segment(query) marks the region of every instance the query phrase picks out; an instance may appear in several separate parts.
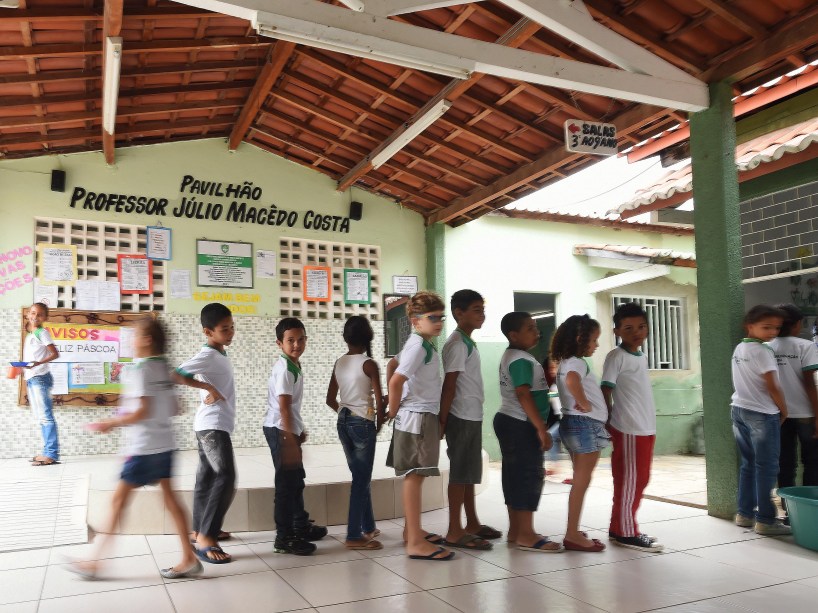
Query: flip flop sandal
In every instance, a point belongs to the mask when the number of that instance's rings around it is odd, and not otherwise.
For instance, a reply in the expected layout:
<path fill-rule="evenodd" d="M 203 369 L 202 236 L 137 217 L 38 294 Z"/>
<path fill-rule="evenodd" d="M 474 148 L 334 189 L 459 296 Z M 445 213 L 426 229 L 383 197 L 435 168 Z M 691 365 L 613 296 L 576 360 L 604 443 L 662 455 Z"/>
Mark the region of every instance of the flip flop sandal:
<path fill-rule="evenodd" d="M 497 539 L 502 537 L 502 532 L 494 528 L 487 525 L 481 525 L 478 530 L 474 534 L 479 537 L 484 539 L 489 540 Z"/>
<path fill-rule="evenodd" d="M 55 460 L 51 460 L 47 461 L 37 460 L 39 461 L 35 461 L 30 465 L 35 466 L 46 466 L 51 465 L 60 464 L 60 462 Z"/>
<path fill-rule="evenodd" d="M 466 533 L 454 542 L 446 540 L 444 544 L 449 547 L 461 548 L 468 550 L 482 550 L 480 551 L 490 550 L 493 548 L 492 544 L 482 537 L 472 534 Z"/>
<path fill-rule="evenodd" d="M 430 533 L 423 538 L 432 544 L 441 545 L 445 543 L 445 538 L 438 534 Z"/>
<path fill-rule="evenodd" d="M 421 555 L 412 554 L 408 556 L 411 559 L 419 560 L 440 561 L 449 561 L 455 557 L 455 552 L 451 551 L 448 552 L 448 555 L 441 557 L 436 557 L 447 550 L 442 547 L 440 547 L 430 554 L 425 556 Z"/>
<path fill-rule="evenodd" d="M 543 553 L 560 553 L 564 551 L 564 547 L 547 538 L 544 538 L 539 540 L 531 546 L 526 546 L 518 545 L 517 549 L 525 551 L 531 551 Z M 560 545 L 556 548 L 546 548 L 544 547 L 549 544 L 555 544 Z"/>
<path fill-rule="evenodd" d="M 378 550 L 383 549 L 383 545 L 381 542 L 374 539 L 369 539 L 371 540 L 365 541 L 356 542 L 353 544 L 345 543 L 345 548 L 352 550 Z"/>
<path fill-rule="evenodd" d="M 563 541 L 563 545 L 566 550 L 584 552 L 603 552 L 607 547 L 598 539 L 592 539 L 592 545 L 586 546 L 581 545 L 565 539 Z"/>
<path fill-rule="evenodd" d="M 201 561 L 213 564 L 224 564 L 232 561 L 232 557 L 227 554 L 218 546 L 211 546 L 200 549 L 194 546 L 194 553 Z M 212 558 L 207 555 L 208 552 L 214 552 L 229 556 L 224 559 L 216 559 Z"/>

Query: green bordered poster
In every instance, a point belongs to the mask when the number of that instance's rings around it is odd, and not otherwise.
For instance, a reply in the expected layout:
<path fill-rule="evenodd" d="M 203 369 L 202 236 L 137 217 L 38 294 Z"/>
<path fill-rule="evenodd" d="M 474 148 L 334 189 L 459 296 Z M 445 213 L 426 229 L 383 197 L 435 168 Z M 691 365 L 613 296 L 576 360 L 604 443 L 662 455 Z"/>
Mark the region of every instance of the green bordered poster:
<path fill-rule="evenodd" d="M 371 271 L 367 269 L 344 269 L 344 300 L 345 304 L 370 304 L 371 300 Z"/>
<path fill-rule="evenodd" d="M 197 242 L 197 285 L 203 287 L 238 288 L 252 289 L 254 280 L 253 271 L 253 250 L 252 243 L 206 240 L 200 238 Z"/>

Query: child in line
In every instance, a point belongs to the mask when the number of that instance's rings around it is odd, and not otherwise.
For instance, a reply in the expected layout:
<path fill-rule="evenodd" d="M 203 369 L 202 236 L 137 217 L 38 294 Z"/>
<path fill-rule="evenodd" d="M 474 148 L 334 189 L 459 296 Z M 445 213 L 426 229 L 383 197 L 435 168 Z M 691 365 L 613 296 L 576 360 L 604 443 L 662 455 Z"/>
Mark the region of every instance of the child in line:
<path fill-rule="evenodd" d="M 545 423 L 549 409 L 548 386 L 542 365 L 527 351 L 538 343 L 540 337 L 539 328 L 528 312 L 510 312 L 501 319 L 501 331 L 510 342 L 501 359 L 499 370 L 501 405 L 493 420 L 493 424 L 502 455 L 502 487 L 509 518 L 508 542 L 517 544 L 518 549 L 546 553 L 559 553 L 564 549 L 561 545 L 534 531 L 533 517 L 538 508 L 544 481 L 543 452 L 551 447 L 552 442 Z"/>
<path fill-rule="evenodd" d="M 737 345 L 732 358 L 732 378 L 735 391 L 731 400 L 732 427 L 740 457 L 738 492 L 738 508 L 734 523 L 742 527 L 753 527 L 757 534 L 770 536 L 790 534 L 792 530 L 777 519 L 777 510 L 771 499 L 779 468 L 781 425 L 788 416 L 787 405 L 778 380 L 778 367 L 773 349 L 766 344 L 779 335 L 786 313 L 770 305 L 757 305 L 749 310 L 744 319 L 744 325 L 747 336 Z"/>
<path fill-rule="evenodd" d="M 777 307 L 784 312 L 785 318 L 779 336 L 768 343 L 775 353 L 780 381 L 788 409 L 788 416 L 781 426 L 781 441 L 778 480 L 778 487 L 795 486 L 797 464 L 796 445 L 800 448 L 800 457 L 803 468 L 802 485 L 807 486 L 818 485 L 818 406 L 818 394 L 816 390 L 815 373 L 818 368 L 818 348 L 815 343 L 799 337 L 804 317 L 799 308 L 791 304 L 782 304 Z"/>
<path fill-rule="evenodd" d="M 394 429 L 386 464 L 394 468 L 397 476 L 404 476 L 403 499 L 405 514 L 404 538 L 408 555 L 413 559 L 447 561 L 454 557 L 454 552 L 438 546 L 444 539 L 441 535 L 427 533 L 421 526 L 422 490 L 423 479 L 427 476 L 440 476 L 438 465 L 440 441 L 438 417 L 442 384 L 440 370 L 440 359 L 431 339 L 440 335 L 443 326 L 445 305 L 439 296 L 431 292 L 421 291 L 412 296 L 406 306 L 406 311 L 414 330 L 399 353 L 390 364 L 394 366 L 394 372 L 388 372 L 388 417 L 394 420 Z"/>
<path fill-rule="evenodd" d="M 616 545 L 643 551 L 657 552 L 663 549 L 653 538 L 639 531 L 636 516 L 644 490 L 649 482 L 656 431 L 656 416 L 647 359 L 640 349 L 649 334 L 647 314 L 640 305 L 632 302 L 620 305 L 613 316 L 615 334 L 622 342 L 606 356 L 603 370 L 602 391 L 610 416 L 609 429 L 613 445 L 611 461 L 614 488 L 609 538 Z"/>
<path fill-rule="evenodd" d="M 215 564 L 228 563 L 233 558 L 219 547 L 218 540 L 230 537 L 221 530 L 225 516 L 235 495 L 236 473 L 231 434 L 235 425 L 236 408 L 234 379 L 232 366 L 225 350 L 233 341 L 235 328 L 231 311 L 221 303 L 210 303 L 202 309 L 200 318 L 206 342 L 197 355 L 180 365 L 175 372 L 175 382 L 200 390 L 201 403 L 195 415 L 194 424 L 198 447 L 199 459 L 193 501 L 192 526 L 196 554 L 202 561 Z"/>
<path fill-rule="evenodd" d="M 126 458 L 118 485 L 113 495 L 111 514 L 105 529 L 99 536 L 93 560 L 73 563 L 68 569 L 84 578 L 92 579 L 97 577 L 101 560 L 110 541 L 109 535 L 115 532 L 133 489 L 158 482 L 162 491 L 165 505 L 173 518 L 181 545 L 182 559 L 176 566 L 160 570 L 161 576 L 171 579 L 193 576 L 203 573 L 203 568 L 190 546 L 185 512 L 171 487 L 171 479 L 173 456 L 176 447 L 172 419 L 178 412 L 179 407 L 168 364 L 165 358 L 166 335 L 161 323 L 151 318 L 146 318 L 136 323 L 133 342 L 136 361 L 124 373 L 124 391 L 121 397 L 119 416 L 97 423 L 89 424 L 89 429 L 101 432 L 108 432 L 117 427 L 126 427 L 125 434 L 126 443 L 123 451 Z"/>
<path fill-rule="evenodd" d="M 378 365 L 372 358 L 371 344 L 374 337 L 374 333 L 368 319 L 363 316 L 352 316 L 345 323 L 343 337 L 349 351 L 336 360 L 327 392 L 326 404 L 338 413 L 337 429 L 352 476 L 348 517 L 348 527 L 345 545 L 350 549 L 378 550 L 384 547 L 380 541 L 375 540 L 377 533 L 371 496 L 371 478 L 374 462 L 377 435 L 386 417 Z"/>
<path fill-rule="evenodd" d="M 597 539 L 591 539 L 579 529 L 584 498 L 601 451 L 608 445 L 610 438 L 605 426 L 608 420 L 608 412 L 599 384 L 584 358 L 591 357 L 599 345 L 600 325 L 586 314 L 571 316 L 560 325 L 553 337 L 550 352 L 552 359 L 559 361 L 557 376 L 557 384 L 563 411 L 560 427 L 560 437 L 571 455 L 573 466 L 573 479 L 569 498 L 567 527 L 563 543 L 565 549 L 586 552 L 602 552 L 606 546 Z"/>
<path fill-rule="evenodd" d="M 319 540 L 328 534 L 326 527 L 314 525 L 310 520 L 304 505 L 305 474 L 301 446 L 308 438 L 301 415 L 304 378 L 299 359 L 306 349 L 307 337 L 303 323 L 298 318 L 288 317 L 280 320 L 275 329 L 277 346 L 281 349 L 282 353 L 274 364 L 268 383 L 267 410 L 264 421 L 263 432 L 269 446 L 275 470 L 274 516 L 277 532 L 274 547 L 275 553 L 288 553 L 298 555 L 311 555 L 317 548 L 312 541 Z"/>
<path fill-rule="evenodd" d="M 550 411 L 546 420 L 546 424 L 549 433 L 552 439 L 552 445 L 548 453 L 548 460 L 556 463 L 559 459 L 562 448 L 559 436 L 559 425 L 562 415 L 562 411 L 556 384 L 557 368 L 556 363 L 547 356 L 542 364 L 548 386 Z M 545 476 L 556 474 L 555 471 L 545 469 Z"/>
<path fill-rule="evenodd" d="M 23 349 L 23 361 L 29 364 L 24 371 L 28 398 L 34 418 L 40 427 L 44 445 L 42 452 L 31 458 L 32 466 L 45 466 L 59 463 L 60 454 L 57 425 L 53 413 L 53 405 L 51 394 L 53 379 L 48 364 L 60 355 L 49 333 L 43 326 L 48 317 L 48 306 L 38 302 L 31 306 L 27 315 L 27 332 Z"/>
<path fill-rule="evenodd" d="M 474 330 L 481 328 L 485 320 L 484 300 L 480 294 L 472 290 L 459 290 L 452 295 L 450 308 L 458 326 L 443 346 L 442 357 L 444 372 L 439 419 L 442 436 L 446 437 L 450 468 L 448 491 L 449 509 L 449 524 L 445 540 L 447 546 L 486 550 L 492 547 L 486 539 L 500 538 L 502 534 L 497 530 L 480 522 L 476 513 L 475 486 L 482 480 L 482 428 L 484 396 L 480 357 L 476 344 L 471 337 Z M 464 507 L 466 516 L 465 529 L 460 520 Z"/>

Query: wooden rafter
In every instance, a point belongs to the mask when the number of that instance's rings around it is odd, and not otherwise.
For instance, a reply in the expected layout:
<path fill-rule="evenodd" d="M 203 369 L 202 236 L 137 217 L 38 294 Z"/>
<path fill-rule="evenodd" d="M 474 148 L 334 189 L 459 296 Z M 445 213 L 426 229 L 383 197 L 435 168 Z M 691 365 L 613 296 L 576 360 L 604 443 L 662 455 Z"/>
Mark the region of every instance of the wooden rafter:
<path fill-rule="evenodd" d="M 245 47 L 267 46 L 274 44 L 270 39 L 251 37 L 213 37 L 199 40 L 190 39 L 176 40 L 157 40 L 128 43 L 123 49 L 123 54 L 169 51 L 188 51 L 201 48 L 218 48 L 231 49 Z M 98 54 L 102 51 L 102 46 L 99 42 L 91 45 L 68 43 L 37 45 L 32 47 L 18 46 L 8 46 L 0 47 L 0 60 L 24 60 L 30 57 L 77 57 Z"/>

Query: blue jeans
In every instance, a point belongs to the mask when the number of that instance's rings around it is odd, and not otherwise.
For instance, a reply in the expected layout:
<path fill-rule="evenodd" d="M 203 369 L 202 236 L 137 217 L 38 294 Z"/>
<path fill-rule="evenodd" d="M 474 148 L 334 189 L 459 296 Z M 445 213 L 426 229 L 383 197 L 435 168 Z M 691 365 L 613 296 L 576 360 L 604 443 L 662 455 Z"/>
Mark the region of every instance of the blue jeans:
<path fill-rule="evenodd" d="M 371 477 L 374 463 L 376 436 L 376 426 L 374 422 L 356 415 L 346 408 L 341 408 L 338 416 L 337 429 L 352 476 L 352 480 L 349 506 L 347 540 L 362 540 L 363 533 L 375 531 L 375 522 L 371 496 Z"/>
<path fill-rule="evenodd" d="M 746 517 L 754 517 L 758 523 L 771 524 L 775 522 L 777 513 L 776 508 L 771 499 L 771 491 L 775 488 L 778 474 L 780 449 L 780 422 L 778 414 L 766 414 L 735 406 L 731 407 L 732 427 L 740 455 L 740 462 L 738 492 L 738 513 Z"/>
<path fill-rule="evenodd" d="M 53 414 L 53 407 L 51 395 L 51 390 L 53 386 L 53 376 L 49 373 L 30 378 L 26 381 L 29 402 L 32 410 L 32 414 L 39 424 L 44 442 L 42 455 L 57 461 L 59 460 L 59 446 L 57 426 Z"/>

